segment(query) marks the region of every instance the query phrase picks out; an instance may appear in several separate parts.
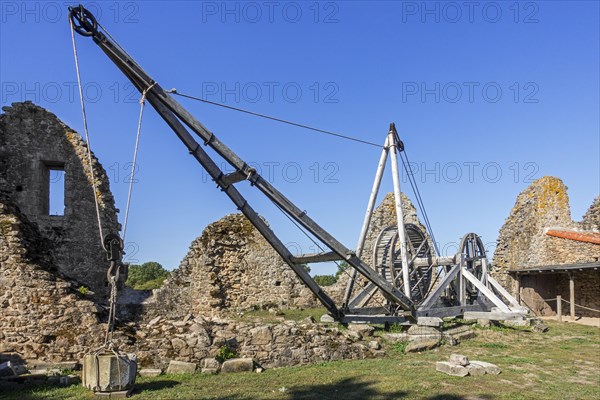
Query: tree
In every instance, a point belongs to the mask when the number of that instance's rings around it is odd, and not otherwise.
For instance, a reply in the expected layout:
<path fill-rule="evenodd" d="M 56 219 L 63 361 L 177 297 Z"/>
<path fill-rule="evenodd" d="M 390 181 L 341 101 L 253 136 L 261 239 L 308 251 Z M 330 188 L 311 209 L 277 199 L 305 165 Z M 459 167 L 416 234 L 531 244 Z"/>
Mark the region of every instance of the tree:
<path fill-rule="evenodd" d="M 321 286 L 329 286 L 334 284 L 337 280 L 335 276 L 331 275 L 315 275 L 313 278 L 316 283 Z"/>
<path fill-rule="evenodd" d="M 137 290 L 149 290 L 159 288 L 167 277 L 170 275 L 169 271 L 165 270 L 160 263 L 151 261 L 152 262 L 147 262 L 141 265 L 130 265 L 128 271 L 128 278 L 125 284 L 130 287 Z"/>
<path fill-rule="evenodd" d="M 338 270 L 335 274 L 335 276 L 336 282 L 340 277 L 350 266 L 346 261 L 342 261 L 342 262 L 338 264 Z"/>

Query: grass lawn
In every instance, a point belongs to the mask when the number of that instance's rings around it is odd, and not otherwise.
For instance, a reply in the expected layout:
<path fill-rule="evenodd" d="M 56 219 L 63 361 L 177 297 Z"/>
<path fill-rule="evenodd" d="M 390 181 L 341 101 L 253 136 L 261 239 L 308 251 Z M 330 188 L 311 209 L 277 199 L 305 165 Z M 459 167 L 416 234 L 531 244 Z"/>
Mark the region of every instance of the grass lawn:
<path fill-rule="evenodd" d="M 268 370 L 262 373 L 222 374 L 211 376 L 197 375 L 164 375 L 156 378 L 138 379 L 134 399 L 316 399 L 348 400 L 353 399 L 592 399 L 600 399 L 600 329 L 592 327 L 548 321 L 550 331 L 545 334 L 494 328 L 478 331 L 478 337 L 454 347 L 444 346 L 426 353 L 403 355 L 392 346 L 386 346 L 387 356 L 383 359 L 332 362 L 315 365 Z M 477 377 L 451 377 L 435 371 L 435 361 L 446 360 L 452 352 L 462 353 L 471 359 L 493 362 L 503 369 L 499 376 L 486 375 Z M 28 400 L 33 399 L 93 399 L 93 394 L 79 385 L 65 388 L 38 387 L 0 394 L 0 399 Z"/>

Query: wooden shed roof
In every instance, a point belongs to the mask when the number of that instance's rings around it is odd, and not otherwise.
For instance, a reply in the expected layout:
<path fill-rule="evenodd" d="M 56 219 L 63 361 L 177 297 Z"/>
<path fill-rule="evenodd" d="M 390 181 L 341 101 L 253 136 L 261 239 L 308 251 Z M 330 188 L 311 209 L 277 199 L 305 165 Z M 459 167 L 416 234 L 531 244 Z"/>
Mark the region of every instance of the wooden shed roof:
<path fill-rule="evenodd" d="M 560 273 L 581 271 L 588 270 L 600 270 L 600 260 L 595 262 L 581 263 L 568 264 L 552 265 L 541 266 L 519 269 L 513 269 L 507 270 L 511 274 L 520 274 L 527 275 L 541 273 Z"/>

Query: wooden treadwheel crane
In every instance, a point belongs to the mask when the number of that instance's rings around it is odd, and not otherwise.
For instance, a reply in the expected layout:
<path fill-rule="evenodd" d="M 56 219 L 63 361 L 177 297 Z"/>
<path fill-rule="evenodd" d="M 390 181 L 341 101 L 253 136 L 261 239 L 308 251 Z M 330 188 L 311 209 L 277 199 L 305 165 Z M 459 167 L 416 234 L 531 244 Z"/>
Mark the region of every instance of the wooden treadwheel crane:
<path fill-rule="evenodd" d="M 487 274 L 487 260 L 481 239 L 475 233 L 464 236 L 458 255 L 451 257 L 438 257 L 429 244 L 427 234 L 414 225 L 408 225 L 403 222 L 398 172 L 397 153 L 404 148 L 392 123 L 388 132 L 357 251 L 347 248 L 274 187 L 197 120 L 135 62 L 110 35 L 101 32 L 102 28 L 91 13 L 82 6 L 69 7 L 69 18 L 76 32 L 92 39 L 133 84 L 180 139 L 192 155 L 208 173 L 220 189 L 225 193 L 326 308 L 331 315 L 340 322 L 365 321 L 383 323 L 396 322 L 400 323 L 423 316 L 441 316 L 460 315 L 467 311 L 489 312 L 494 306 L 506 315 L 525 312 L 511 295 Z M 236 188 L 236 184 L 247 181 L 262 193 L 292 220 L 315 237 L 328 250 L 320 253 L 294 256 Z M 375 245 L 372 266 L 362 260 L 363 246 L 388 153 L 391 153 L 398 224 L 383 230 Z M 312 278 L 303 267 L 305 263 L 346 261 L 353 269 L 343 304 L 339 306 Z M 203 148 L 208 146 L 233 167 L 235 172 L 226 174 Z M 376 292 L 386 300 L 380 307 L 366 307 Z M 431 288 L 432 274 L 436 266 L 443 275 L 439 285 Z M 356 288 L 365 280 L 367 285 Z"/>

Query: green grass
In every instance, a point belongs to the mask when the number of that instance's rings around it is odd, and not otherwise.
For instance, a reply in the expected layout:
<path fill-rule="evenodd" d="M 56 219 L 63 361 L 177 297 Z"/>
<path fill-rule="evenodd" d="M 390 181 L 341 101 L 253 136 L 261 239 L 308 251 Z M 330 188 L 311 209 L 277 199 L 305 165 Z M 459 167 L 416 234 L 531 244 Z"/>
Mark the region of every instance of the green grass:
<path fill-rule="evenodd" d="M 405 350 L 409 343 L 408 341 L 399 341 L 401 342 L 392 343 L 389 347 L 398 353 L 398 354 L 403 355 L 405 354 Z"/>
<path fill-rule="evenodd" d="M 478 336 L 455 347 L 446 346 L 419 354 L 401 354 L 391 347 L 386 348 L 388 356 L 381 359 L 329 362 L 306 366 L 268 370 L 262 373 L 222 374 L 213 376 L 195 375 L 165 375 L 155 378 L 137 379 L 135 400 L 156 399 L 225 399 L 229 400 L 278 399 L 292 400 L 327 399 L 425 399 L 429 400 L 490 399 L 498 400 L 541 399 L 600 399 L 600 330 L 594 327 L 548 322 L 550 332 L 539 333 L 503 330 L 477 330 Z M 502 370 L 501 375 L 458 378 L 435 372 L 435 362 L 447 359 L 450 353 L 462 353 L 473 360 L 482 360 L 497 364 Z M 40 387 L 0 394 L 0 400 L 72 399 L 93 399 L 93 394 L 78 385 L 65 388 Z M 563 349 L 561 345 L 568 345 L 569 349 Z"/>
<path fill-rule="evenodd" d="M 504 349 L 508 348 L 508 345 L 501 343 L 487 342 L 481 344 L 482 347 L 494 349 Z"/>
<path fill-rule="evenodd" d="M 307 309 L 294 309 L 282 310 L 280 311 L 281 315 L 276 315 L 271 313 L 267 310 L 253 310 L 244 312 L 243 315 L 236 317 L 237 320 L 243 322 L 279 323 L 283 320 L 288 320 L 299 321 L 312 316 L 317 321 L 319 321 L 320 317 L 327 312 L 325 308 L 309 308 Z"/>

